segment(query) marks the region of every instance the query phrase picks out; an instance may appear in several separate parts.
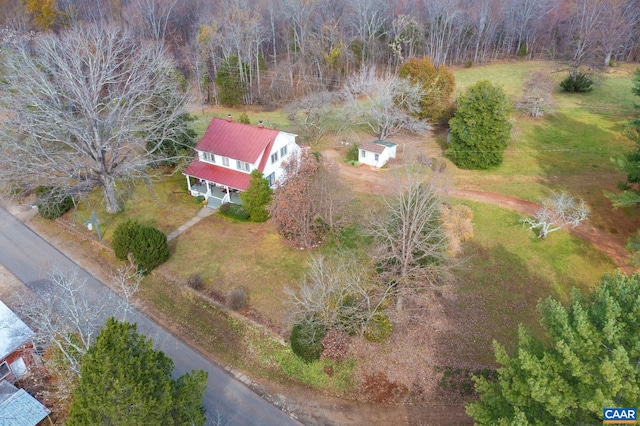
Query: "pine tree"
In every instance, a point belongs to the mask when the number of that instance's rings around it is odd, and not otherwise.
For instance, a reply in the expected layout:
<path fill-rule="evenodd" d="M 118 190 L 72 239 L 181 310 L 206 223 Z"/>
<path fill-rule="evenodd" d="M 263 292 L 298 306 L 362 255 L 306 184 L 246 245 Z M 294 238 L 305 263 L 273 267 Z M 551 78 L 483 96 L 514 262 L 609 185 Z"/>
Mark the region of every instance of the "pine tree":
<path fill-rule="evenodd" d="M 490 81 L 481 81 L 470 87 L 457 101 L 457 111 L 454 117 L 449 121 L 451 142 L 447 154 L 458 167 L 469 169 L 486 169 L 500 165 L 503 159 L 503 153 L 508 144 L 511 127 L 509 120 L 510 107 L 507 97 L 501 88 L 493 86 Z"/>
<path fill-rule="evenodd" d="M 271 203 L 272 199 L 273 190 L 270 188 L 269 183 L 263 176 L 262 172 L 258 170 L 253 170 L 251 176 L 249 186 L 246 191 L 241 193 L 240 197 L 243 206 L 249 214 L 252 222 L 265 222 L 269 217 L 267 206 Z"/>
<path fill-rule="evenodd" d="M 68 425 L 92 425 L 105 424 L 148 425 L 152 424 L 173 425 L 184 424 L 203 425 L 205 420 L 201 407 L 201 401 L 206 385 L 207 374 L 202 371 L 184 375 L 176 381 L 172 380 L 173 362 L 164 353 L 153 349 L 151 340 L 136 332 L 136 325 L 109 318 L 97 338 L 82 360 L 80 381 L 73 393 L 74 398 L 70 410 Z"/>
<path fill-rule="evenodd" d="M 583 295 L 577 290 L 573 290 L 571 305 L 566 309 L 559 301 L 549 298 L 539 304 L 539 308 L 547 335 L 544 340 L 533 337 L 520 326 L 518 346 L 511 358 L 504 347 L 494 341 L 496 358 L 501 367 L 497 372 L 497 381 L 490 381 L 481 377 L 476 379 L 476 391 L 481 395 L 478 401 L 467 406 L 467 411 L 479 425 L 490 424 L 538 424 L 542 425 L 561 424 L 597 424 L 602 422 L 603 407 L 640 407 L 640 273 L 631 277 L 617 273 L 604 277 L 594 294 Z"/>

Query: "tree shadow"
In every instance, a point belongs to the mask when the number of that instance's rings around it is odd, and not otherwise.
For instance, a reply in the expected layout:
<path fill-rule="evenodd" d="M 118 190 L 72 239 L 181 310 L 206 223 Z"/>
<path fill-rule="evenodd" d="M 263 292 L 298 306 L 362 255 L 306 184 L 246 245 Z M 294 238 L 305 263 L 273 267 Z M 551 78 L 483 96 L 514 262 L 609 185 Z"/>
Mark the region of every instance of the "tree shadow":
<path fill-rule="evenodd" d="M 505 346 L 509 350 L 514 349 L 517 342 L 518 325 L 523 324 L 536 335 L 543 336 L 543 330 L 539 324 L 538 302 L 549 296 L 564 300 L 564 295 L 557 292 L 566 289 L 567 293 L 577 283 L 568 276 L 561 277 L 561 289 L 551 281 L 532 270 L 524 259 L 508 250 L 504 245 L 499 244 L 489 249 L 472 242 L 466 245 L 465 252 L 473 254 L 456 273 L 456 281 L 448 291 L 442 292 L 439 302 L 444 306 L 447 327 L 439 333 L 437 341 L 439 357 L 438 361 L 441 367 L 450 366 L 473 369 L 495 365 L 492 343 L 494 339 Z"/>

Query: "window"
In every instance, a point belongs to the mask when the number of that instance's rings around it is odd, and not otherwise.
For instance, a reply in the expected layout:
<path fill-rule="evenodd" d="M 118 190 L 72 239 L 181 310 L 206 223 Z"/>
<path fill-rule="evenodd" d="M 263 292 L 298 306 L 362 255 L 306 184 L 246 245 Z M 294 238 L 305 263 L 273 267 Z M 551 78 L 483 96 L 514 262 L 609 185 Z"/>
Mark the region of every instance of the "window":
<path fill-rule="evenodd" d="M 222 157 L 222 163 L 223 165 L 228 167 L 229 165 L 229 158 L 227 157 Z"/>
<path fill-rule="evenodd" d="M 8 362 L 4 362 L 0 364 L 0 380 L 8 375 L 9 375 L 10 371 L 9 367 L 7 363 Z"/>
<path fill-rule="evenodd" d="M 265 178 L 269 183 L 269 186 L 273 186 L 275 183 L 275 171 Z"/>
<path fill-rule="evenodd" d="M 360 152 L 360 156 L 363 158 L 366 158 L 366 152 L 365 150 L 361 150 Z"/>
<path fill-rule="evenodd" d="M 237 165 L 237 169 L 249 172 L 250 170 L 250 164 L 239 160 L 236 160 Z"/>
<path fill-rule="evenodd" d="M 280 149 L 280 157 L 282 158 L 286 156 L 287 152 L 287 147 L 286 145 L 284 146 Z"/>
<path fill-rule="evenodd" d="M 374 160 L 377 162 L 379 159 L 379 154 L 375 154 L 374 156 Z"/>
<path fill-rule="evenodd" d="M 278 153 L 276 152 L 271 155 L 271 162 L 272 164 L 276 162 L 277 162 L 278 158 Z"/>
<path fill-rule="evenodd" d="M 203 160 L 208 162 L 215 163 L 215 155 L 208 152 L 202 152 L 202 158 Z"/>

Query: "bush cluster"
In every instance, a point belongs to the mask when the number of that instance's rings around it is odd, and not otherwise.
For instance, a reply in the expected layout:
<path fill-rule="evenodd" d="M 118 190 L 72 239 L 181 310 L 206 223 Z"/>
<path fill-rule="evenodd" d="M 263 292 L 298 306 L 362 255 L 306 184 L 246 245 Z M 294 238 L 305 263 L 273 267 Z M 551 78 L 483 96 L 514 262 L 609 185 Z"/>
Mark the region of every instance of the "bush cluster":
<path fill-rule="evenodd" d="M 153 269 L 166 261 L 170 255 L 166 235 L 157 229 L 152 227 L 142 226 L 136 221 L 129 220 L 119 225 L 114 232 L 112 244 L 116 257 L 121 260 L 127 259 L 130 253 L 132 257 L 132 261 L 136 266 L 138 271 L 146 275 Z"/>
<path fill-rule="evenodd" d="M 319 359 L 323 351 L 322 340 L 326 333 L 326 329 L 321 323 L 314 321 L 303 321 L 293 326 L 290 338 L 291 347 L 294 353 L 305 362 L 309 363 Z"/>
<path fill-rule="evenodd" d="M 250 215 L 242 206 L 234 203 L 225 203 L 220 206 L 219 211 L 222 214 L 229 217 L 240 220 L 245 221 L 249 220 Z"/>
<path fill-rule="evenodd" d="M 73 200 L 70 196 L 63 194 L 59 188 L 48 186 L 39 186 L 35 192 L 37 200 L 36 202 L 39 215 L 45 219 L 52 220 L 61 216 L 73 207 Z"/>
<path fill-rule="evenodd" d="M 359 158 L 359 145 L 356 143 L 352 143 L 347 150 L 346 155 L 346 161 L 349 162 L 358 162 Z"/>
<path fill-rule="evenodd" d="M 226 304 L 228 308 L 233 310 L 238 311 L 242 309 L 246 306 L 247 302 L 247 296 L 246 291 L 242 288 L 236 288 L 230 292 L 226 299 Z"/>
<path fill-rule="evenodd" d="M 370 320 L 365 330 L 364 335 L 366 339 L 372 342 L 381 342 L 386 340 L 391 334 L 393 327 L 389 317 L 381 313 L 376 313 Z"/>
<path fill-rule="evenodd" d="M 201 290 L 204 286 L 204 281 L 201 275 L 197 273 L 193 273 L 188 276 L 188 277 L 186 282 L 188 286 L 195 290 Z"/>
<path fill-rule="evenodd" d="M 593 88 L 593 81 L 590 77 L 583 73 L 578 73 L 575 78 L 571 74 L 560 83 L 560 87 L 566 92 L 573 93 L 583 93 L 590 92 Z"/>

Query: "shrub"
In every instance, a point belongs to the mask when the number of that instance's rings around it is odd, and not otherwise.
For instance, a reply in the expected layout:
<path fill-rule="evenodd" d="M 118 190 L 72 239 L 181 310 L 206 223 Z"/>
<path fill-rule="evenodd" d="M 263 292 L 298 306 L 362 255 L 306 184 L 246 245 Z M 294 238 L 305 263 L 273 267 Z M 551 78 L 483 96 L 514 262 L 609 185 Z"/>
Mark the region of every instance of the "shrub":
<path fill-rule="evenodd" d="M 305 320 L 294 325 L 290 337 L 291 347 L 294 353 L 300 358 L 307 363 L 315 361 L 319 359 L 323 350 L 322 340 L 326 334 L 326 330 L 323 324 L 312 320 Z"/>
<path fill-rule="evenodd" d="M 141 226 L 131 242 L 130 249 L 133 256 L 133 261 L 140 273 L 147 274 L 156 267 L 165 262 L 170 256 L 167 239 L 166 235 L 155 228 Z"/>
<path fill-rule="evenodd" d="M 138 232 L 141 226 L 137 221 L 129 220 L 122 223 L 115 229 L 112 241 L 112 245 L 116 258 L 120 260 L 126 260 L 131 250 L 131 244 Z"/>
<path fill-rule="evenodd" d="M 469 88 L 458 98 L 456 115 L 449 121 L 450 129 L 450 144 L 447 154 L 458 167 L 468 169 L 488 169 L 500 165 L 503 160 L 503 153 L 509 142 L 511 126 L 509 119 L 511 108 L 505 92 L 488 81 L 484 80 L 478 82 Z"/>
<path fill-rule="evenodd" d="M 237 288 L 232 290 L 227 297 L 226 302 L 227 307 L 232 310 L 236 311 L 240 310 L 246 306 L 247 302 L 247 294 L 243 288 Z"/>
<path fill-rule="evenodd" d="M 224 215 L 236 219 L 244 221 L 248 220 L 250 216 L 248 212 L 240 205 L 233 203 L 225 203 L 219 207 L 219 212 Z"/>
<path fill-rule="evenodd" d="M 193 273 L 188 276 L 188 277 L 186 281 L 187 285 L 191 288 L 195 290 L 201 290 L 204 286 L 204 281 L 201 275 L 197 273 Z"/>
<path fill-rule="evenodd" d="M 41 186 L 36 189 L 35 193 L 37 198 L 37 202 L 38 213 L 45 219 L 52 220 L 61 216 L 73 207 L 73 201 L 72 197 L 65 195 L 61 189 L 49 186 Z"/>
<path fill-rule="evenodd" d="M 202 195 L 197 195 L 199 196 L 195 197 L 195 203 L 199 205 L 200 205 L 205 201 L 205 197 Z"/>
<path fill-rule="evenodd" d="M 571 74 L 560 83 L 560 87 L 566 92 L 573 93 L 581 93 L 590 92 L 593 88 L 593 81 L 590 77 L 583 73 L 578 73 L 575 78 Z"/>
<path fill-rule="evenodd" d="M 246 124 L 250 124 L 250 120 L 248 116 L 244 111 L 243 113 L 241 113 L 238 119 L 239 122 L 242 123 Z"/>
<path fill-rule="evenodd" d="M 376 313 L 370 320 L 365 330 L 364 335 L 366 339 L 372 342 L 381 342 L 387 339 L 390 335 L 393 329 L 393 327 L 389 317 L 380 313 Z"/>
<path fill-rule="evenodd" d="M 359 158 L 359 148 L 358 144 L 354 143 L 348 149 L 346 155 L 346 161 L 350 163 L 354 162 L 358 162 Z"/>
<path fill-rule="evenodd" d="M 262 172 L 255 170 L 251 172 L 250 180 L 248 189 L 240 194 L 240 198 L 242 202 L 242 208 L 246 211 L 253 222 L 265 222 L 269 217 L 267 206 L 271 203 L 272 199 L 273 190 L 270 188 L 269 181 L 264 178 Z"/>

